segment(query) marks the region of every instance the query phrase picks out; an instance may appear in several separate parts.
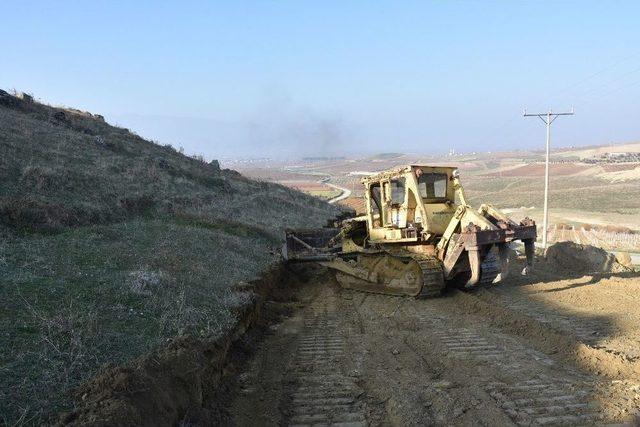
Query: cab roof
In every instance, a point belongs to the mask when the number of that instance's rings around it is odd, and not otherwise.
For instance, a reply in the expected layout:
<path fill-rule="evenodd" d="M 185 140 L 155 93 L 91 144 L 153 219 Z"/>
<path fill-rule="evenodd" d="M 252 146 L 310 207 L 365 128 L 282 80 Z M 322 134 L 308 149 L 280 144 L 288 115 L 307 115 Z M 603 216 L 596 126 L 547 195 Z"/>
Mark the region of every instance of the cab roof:
<path fill-rule="evenodd" d="M 419 168 L 425 171 L 441 171 L 452 172 L 458 168 L 454 166 L 426 165 L 417 165 L 413 164 L 411 165 L 406 165 L 387 170 L 362 178 L 363 183 L 379 181 L 386 178 L 390 178 L 396 176 L 411 172 L 416 169 Z"/>

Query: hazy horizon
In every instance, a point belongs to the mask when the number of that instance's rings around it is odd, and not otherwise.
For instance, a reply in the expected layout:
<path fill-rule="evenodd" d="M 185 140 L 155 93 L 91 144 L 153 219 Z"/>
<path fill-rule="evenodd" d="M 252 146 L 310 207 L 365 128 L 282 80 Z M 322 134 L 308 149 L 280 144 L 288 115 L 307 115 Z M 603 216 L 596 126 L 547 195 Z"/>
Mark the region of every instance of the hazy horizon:
<path fill-rule="evenodd" d="M 389 152 L 443 153 L 448 152 L 542 149 L 545 128 L 537 118 L 522 118 L 522 108 L 537 112 L 575 108 L 576 116 L 560 118 L 553 126 L 553 146 L 559 147 L 639 141 L 640 50 L 639 3 L 617 1 L 614 6 L 599 2 L 526 3 L 512 2 L 301 3 L 285 1 L 233 3 L 189 2 L 159 5 L 152 2 L 127 2 L 52 4 L 47 2 L 11 3 L 4 6 L 8 18 L 0 30 L 4 64 L 0 71 L 0 87 L 28 92 L 47 103 L 64 105 L 104 115 L 108 121 L 131 129 L 143 136 L 211 158 L 332 156 Z"/>

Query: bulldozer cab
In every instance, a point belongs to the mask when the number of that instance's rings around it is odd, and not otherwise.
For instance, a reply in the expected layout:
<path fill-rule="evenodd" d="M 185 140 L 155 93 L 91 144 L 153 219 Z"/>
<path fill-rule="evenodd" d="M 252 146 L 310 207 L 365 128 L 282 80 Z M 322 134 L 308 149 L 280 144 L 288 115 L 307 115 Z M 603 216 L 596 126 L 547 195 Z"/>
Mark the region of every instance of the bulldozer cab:
<path fill-rule="evenodd" d="M 371 241 L 385 241 L 406 242 L 417 241 L 419 235 L 442 235 L 455 212 L 455 190 L 451 182 L 456 167 L 435 167 L 416 165 L 411 165 L 364 178 L 367 224 Z"/>

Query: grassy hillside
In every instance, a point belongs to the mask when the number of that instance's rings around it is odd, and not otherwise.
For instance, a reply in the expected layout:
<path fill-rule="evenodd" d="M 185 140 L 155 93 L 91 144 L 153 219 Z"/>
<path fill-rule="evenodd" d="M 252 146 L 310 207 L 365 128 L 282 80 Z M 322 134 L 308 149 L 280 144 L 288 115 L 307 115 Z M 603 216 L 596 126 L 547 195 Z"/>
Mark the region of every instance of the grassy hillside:
<path fill-rule="evenodd" d="M 251 279 L 273 259 L 284 227 L 318 226 L 337 213 L 335 208 L 317 199 L 279 185 L 249 180 L 234 172 L 219 169 L 217 162 L 207 163 L 184 156 L 168 146 L 159 146 L 123 129 L 108 125 L 101 117 L 69 109 L 54 108 L 0 92 L 0 292 L 0 423 L 36 424 L 60 409 L 70 408 L 72 389 L 107 363 L 116 364 L 154 348 L 176 334 L 217 336 L 231 323 L 233 307 L 243 302 L 228 288 L 237 281 Z"/>

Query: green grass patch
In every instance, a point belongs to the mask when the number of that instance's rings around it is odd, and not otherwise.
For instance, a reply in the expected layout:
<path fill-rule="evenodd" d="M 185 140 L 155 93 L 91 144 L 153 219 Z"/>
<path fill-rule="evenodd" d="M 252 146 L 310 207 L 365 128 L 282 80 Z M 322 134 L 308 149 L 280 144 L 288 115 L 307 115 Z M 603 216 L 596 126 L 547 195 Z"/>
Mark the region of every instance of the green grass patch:
<path fill-rule="evenodd" d="M 6 244 L 0 300 L 2 304 L 0 346 L 11 359 L 3 358 L 0 370 L 0 382 L 3 386 L 0 401 L 3 419 L 16 420 L 25 414 L 40 422 L 47 413 L 69 407 L 72 388 L 106 363 L 117 364 L 160 345 L 165 339 L 182 334 L 216 336 L 232 323 L 231 309 L 240 302 L 229 290 L 229 283 L 256 276 L 269 261 L 268 250 L 272 242 L 263 238 L 242 239 L 219 229 L 156 221 L 134 221 L 120 224 L 88 227 L 48 236 L 34 236 Z"/>

